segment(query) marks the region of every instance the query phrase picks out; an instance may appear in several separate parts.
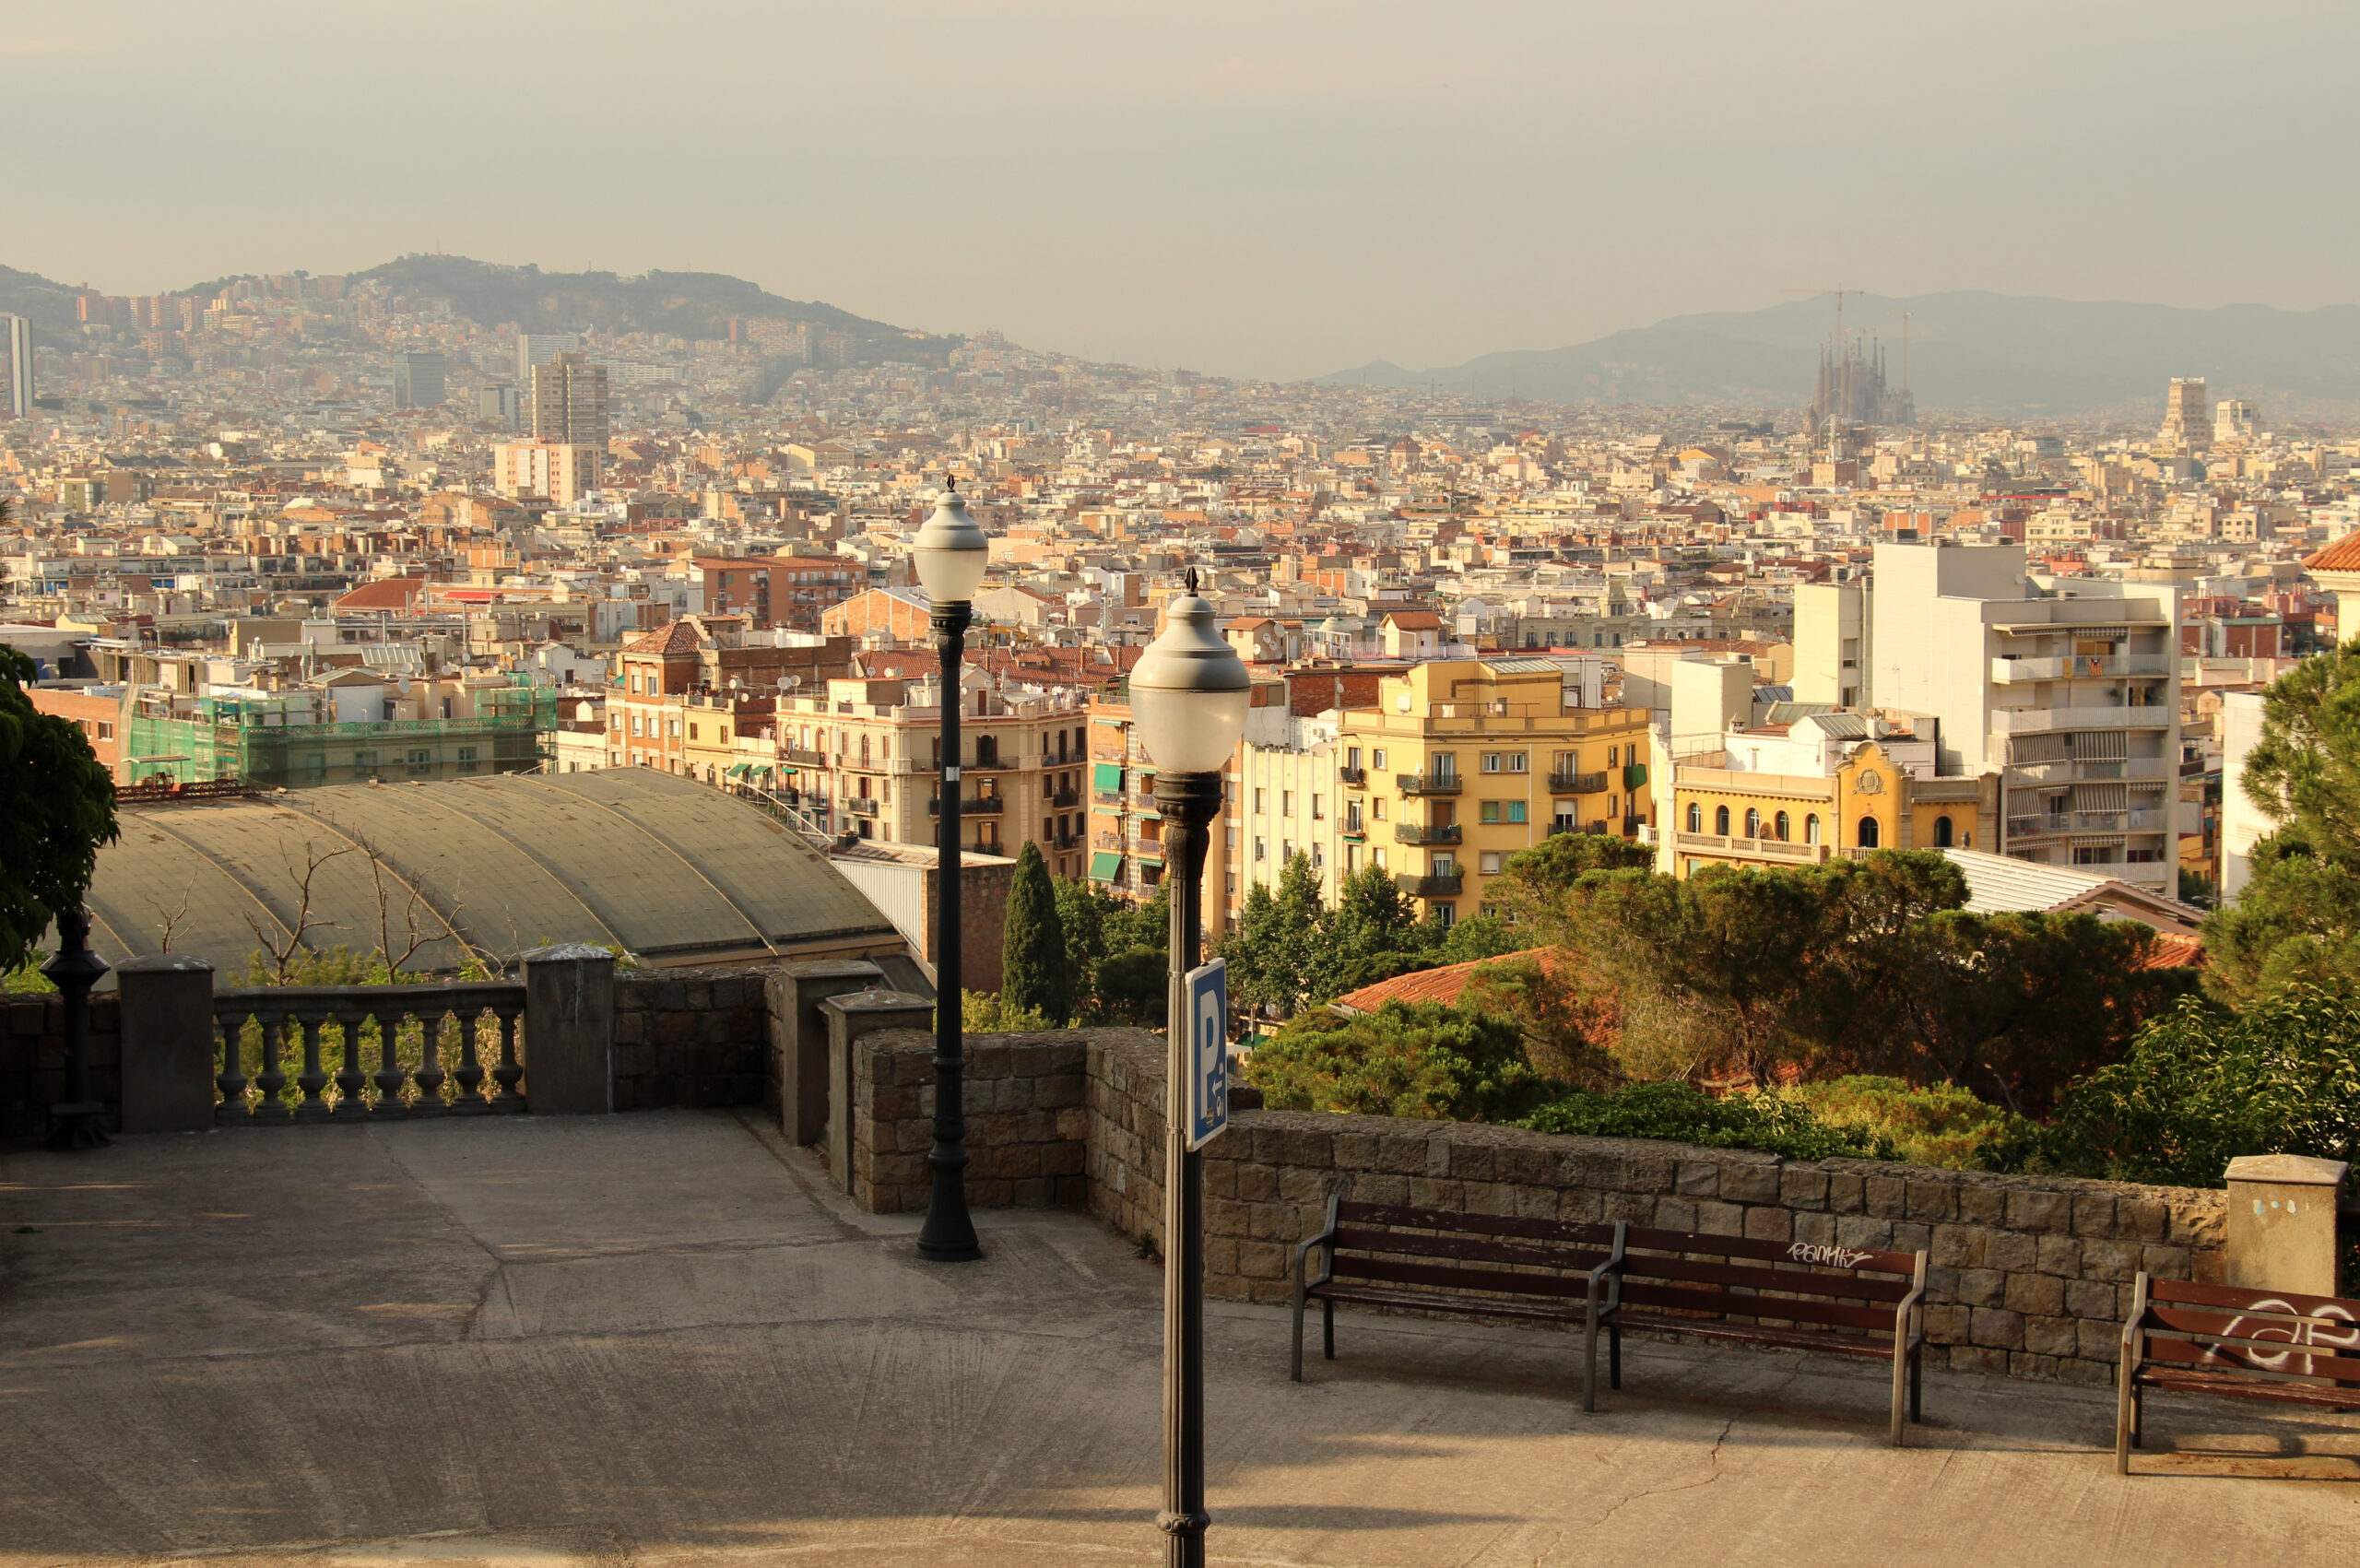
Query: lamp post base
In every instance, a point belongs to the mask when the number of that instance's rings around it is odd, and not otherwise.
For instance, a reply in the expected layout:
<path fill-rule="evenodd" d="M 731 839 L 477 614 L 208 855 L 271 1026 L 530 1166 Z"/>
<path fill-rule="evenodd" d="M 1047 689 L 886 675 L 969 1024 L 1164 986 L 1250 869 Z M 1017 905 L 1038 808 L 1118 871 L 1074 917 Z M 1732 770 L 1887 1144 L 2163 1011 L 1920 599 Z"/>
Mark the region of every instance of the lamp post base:
<path fill-rule="evenodd" d="M 94 1102 L 55 1102 L 49 1109 L 49 1132 L 45 1145 L 46 1149 L 56 1151 L 72 1151 L 110 1146 L 112 1141 L 104 1129 L 103 1106 Z"/>

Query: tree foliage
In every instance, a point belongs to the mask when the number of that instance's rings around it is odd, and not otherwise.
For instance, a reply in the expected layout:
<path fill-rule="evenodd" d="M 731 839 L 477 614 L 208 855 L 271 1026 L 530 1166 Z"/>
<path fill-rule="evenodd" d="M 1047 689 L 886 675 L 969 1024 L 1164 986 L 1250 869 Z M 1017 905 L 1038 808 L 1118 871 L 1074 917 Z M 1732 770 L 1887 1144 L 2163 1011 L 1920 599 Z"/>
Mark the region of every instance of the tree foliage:
<path fill-rule="evenodd" d="M 60 911 L 77 905 L 90 885 L 98 848 L 118 835 L 112 778 L 77 726 L 64 718 L 37 712 L 23 687 L 39 670 L 31 659 L 13 648 L 0 646 L 0 973 L 19 966 Z"/>
<path fill-rule="evenodd" d="M 1516 1024 L 1505 1018 L 1431 1003 L 1410 1006 L 1395 1001 L 1371 1015 L 1347 1018 L 1322 1010 L 1310 1012 L 1256 1048 L 1247 1060 L 1245 1076 L 1263 1091 L 1268 1107 L 1428 1119 L 1509 1121 L 1526 1114 L 1565 1087 L 1547 1079 L 1528 1062 Z"/>
<path fill-rule="evenodd" d="M 1038 845 L 1028 838 L 1020 848 L 1013 871 L 1003 931 L 1001 995 L 1012 1008 L 1040 1013 L 1055 1027 L 1065 1027 L 1073 1016 L 1074 986 L 1056 895 Z"/>
<path fill-rule="evenodd" d="M 2191 996 L 2142 1032 L 2126 1056 L 2094 1070 L 2062 1095 L 2051 1124 L 2001 1142 L 1987 1161 L 1996 1168 L 2046 1170 L 2150 1183 L 2206 1186 L 2223 1185 L 2227 1161 L 2241 1155 L 2290 1152 L 2350 1162 L 2360 1154 L 2360 1010 L 2350 998 L 2295 984 L 2274 992 L 2240 1014 L 2229 1014 L 2202 997 Z"/>
<path fill-rule="evenodd" d="M 2236 902 L 2211 914 L 2205 930 L 2212 981 L 2224 996 L 2241 1006 L 2295 984 L 2309 985 L 2348 996 L 2360 995 L 2360 638 L 2336 650 L 2304 661 L 2266 690 L 2261 736 L 2248 759 L 2242 784 L 2249 799 L 2278 825 L 2251 849 L 2252 876 Z"/>
<path fill-rule="evenodd" d="M 1532 1113 L 1522 1125 L 1542 1132 L 1666 1140 L 1711 1147 L 1752 1149 L 1803 1161 L 1844 1157 L 1895 1159 L 1891 1140 L 1862 1126 L 1823 1123 L 1804 1102 L 1768 1093 L 1741 1093 L 1714 1099 L 1683 1081 L 1636 1084 L 1608 1092 L 1576 1092 L 1552 1101 Z"/>

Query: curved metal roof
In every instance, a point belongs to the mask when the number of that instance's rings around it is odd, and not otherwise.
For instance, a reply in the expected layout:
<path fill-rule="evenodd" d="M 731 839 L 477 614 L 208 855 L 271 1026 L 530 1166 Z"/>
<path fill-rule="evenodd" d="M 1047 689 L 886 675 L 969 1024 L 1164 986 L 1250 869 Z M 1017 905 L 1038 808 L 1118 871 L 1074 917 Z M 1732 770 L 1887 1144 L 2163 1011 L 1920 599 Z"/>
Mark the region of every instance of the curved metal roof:
<path fill-rule="evenodd" d="M 466 960 L 461 942 L 507 958 L 533 947 L 575 941 L 617 945 L 648 962 L 669 963 L 904 946 L 891 922 L 816 850 L 759 808 L 699 784 L 646 769 L 549 775 L 506 775 L 415 784 L 350 784 L 122 809 L 122 839 L 101 851 L 88 902 L 94 915 L 93 944 L 109 961 L 162 950 L 168 925 L 171 950 L 206 959 L 219 971 L 243 971 L 250 957 L 306 924 L 305 947 L 401 950 L 421 937 L 410 968 L 452 971 Z"/>

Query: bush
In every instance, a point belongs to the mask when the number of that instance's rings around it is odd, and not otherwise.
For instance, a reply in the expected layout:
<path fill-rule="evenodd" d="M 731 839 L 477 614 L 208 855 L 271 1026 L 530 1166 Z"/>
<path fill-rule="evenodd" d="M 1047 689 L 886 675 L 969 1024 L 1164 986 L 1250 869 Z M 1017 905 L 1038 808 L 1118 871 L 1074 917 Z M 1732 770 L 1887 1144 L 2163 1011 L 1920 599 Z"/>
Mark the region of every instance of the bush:
<path fill-rule="evenodd" d="M 1833 1126 L 1820 1120 L 1805 1103 L 1773 1093 L 1744 1093 L 1714 1100 L 1684 1081 L 1641 1084 L 1605 1092 L 1576 1092 L 1553 1101 L 1532 1113 L 1520 1124 L 1539 1132 L 1653 1139 L 1714 1147 L 1749 1149 L 1799 1160 L 1847 1157 L 1891 1160 L 1898 1157 L 1892 1139 L 1859 1126 Z"/>
<path fill-rule="evenodd" d="M 1944 1083 L 1920 1089 L 1891 1077 L 1855 1075 L 1777 1091 L 1778 1097 L 1804 1106 L 1820 1123 L 1834 1128 L 1858 1128 L 1891 1143 L 1899 1160 L 1914 1164 L 1958 1169 L 1978 1169 L 1988 1148 L 2033 1125 L 1955 1085 Z"/>
<path fill-rule="evenodd" d="M 2094 1071 L 2065 1091 L 2051 1123 L 1998 1140 L 1985 1153 L 1988 1168 L 2080 1174 L 2164 1185 L 2222 1186 L 2229 1160 L 2248 1154 L 2291 1153 L 2350 1161 L 2360 1149 L 2360 1010 L 2350 1000 L 2295 984 L 2234 1017 L 2194 996 L 2140 1032 L 2126 1058 Z"/>
<path fill-rule="evenodd" d="M 997 994 L 964 990 L 962 998 L 962 1024 L 964 1032 L 977 1033 L 1037 1032 L 1059 1027 L 1038 1009 L 1021 1007 Z"/>
<path fill-rule="evenodd" d="M 1433 1003 L 1411 1006 L 1394 1001 L 1371 1015 L 1347 1018 L 1325 1011 L 1308 1013 L 1255 1049 L 1245 1064 L 1245 1079 L 1263 1091 L 1268 1108 L 1419 1118 L 1504 1122 L 1524 1114 L 1564 1087 L 1543 1078 L 1526 1059 L 1519 1032 L 1511 1020 Z"/>

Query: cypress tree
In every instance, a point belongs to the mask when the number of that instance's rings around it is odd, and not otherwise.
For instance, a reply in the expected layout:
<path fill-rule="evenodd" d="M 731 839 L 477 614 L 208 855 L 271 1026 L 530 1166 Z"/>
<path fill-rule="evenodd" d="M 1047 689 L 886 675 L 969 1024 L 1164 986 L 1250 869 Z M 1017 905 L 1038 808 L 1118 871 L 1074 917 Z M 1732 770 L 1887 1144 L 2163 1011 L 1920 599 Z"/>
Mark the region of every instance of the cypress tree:
<path fill-rule="evenodd" d="M 1020 850 L 1009 896 L 1003 937 L 1003 972 L 1000 996 L 1009 1007 L 1036 1010 L 1058 1027 L 1066 1027 L 1071 1017 L 1075 989 L 1055 890 L 1037 845 L 1028 839 Z"/>

